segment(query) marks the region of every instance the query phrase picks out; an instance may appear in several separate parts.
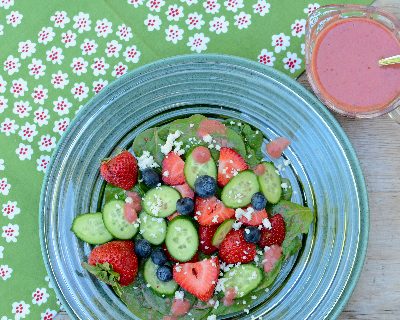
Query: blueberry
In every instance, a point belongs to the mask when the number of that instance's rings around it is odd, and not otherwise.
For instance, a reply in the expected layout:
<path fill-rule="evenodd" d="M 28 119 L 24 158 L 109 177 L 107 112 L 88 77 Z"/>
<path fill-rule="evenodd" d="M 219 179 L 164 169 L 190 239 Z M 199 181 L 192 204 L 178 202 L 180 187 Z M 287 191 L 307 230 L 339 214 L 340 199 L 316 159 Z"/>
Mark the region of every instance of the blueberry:
<path fill-rule="evenodd" d="M 243 232 L 244 238 L 248 243 L 257 243 L 260 241 L 261 235 L 261 231 L 256 227 L 246 227 Z"/>
<path fill-rule="evenodd" d="M 152 249 L 151 245 L 147 240 L 143 239 L 140 239 L 135 242 L 135 252 L 137 255 L 139 257 L 144 259 L 149 257 L 152 251 Z"/>
<path fill-rule="evenodd" d="M 142 178 L 145 185 L 149 187 L 155 187 L 161 182 L 159 174 L 153 169 L 149 168 L 147 168 L 142 171 Z"/>
<path fill-rule="evenodd" d="M 167 257 L 164 252 L 163 249 L 159 248 L 157 248 L 152 252 L 151 257 L 152 262 L 157 265 L 163 265 L 168 261 Z"/>
<path fill-rule="evenodd" d="M 257 192 L 252 196 L 251 203 L 254 209 L 258 211 L 259 210 L 263 210 L 265 207 L 267 203 L 267 201 L 265 197 L 261 192 Z"/>
<path fill-rule="evenodd" d="M 160 281 L 165 282 L 171 281 L 173 277 L 173 275 L 171 267 L 164 265 L 163 266 L 159 266 L 156 272 L 157 277 Z"/>
<path fill-rule="evenodd" d="M 212 177 L 207 175 L 203 175 L 203 176 L 198 177 L 195 182 L 194 188 L 197 195 L 202 198 L 207 198 L 211 197 L 216 194 L 217 188 L 217 184 L 215 178 Z"/>
<path fill-rule="evenodd" d="M 191 198 L 185 197 L 186 198 L 182 198 L 177 201 L 176 208 L 177 212 L 183 215 L 189 215 L 193 212 L 194 208 L 194 202 Z"/>

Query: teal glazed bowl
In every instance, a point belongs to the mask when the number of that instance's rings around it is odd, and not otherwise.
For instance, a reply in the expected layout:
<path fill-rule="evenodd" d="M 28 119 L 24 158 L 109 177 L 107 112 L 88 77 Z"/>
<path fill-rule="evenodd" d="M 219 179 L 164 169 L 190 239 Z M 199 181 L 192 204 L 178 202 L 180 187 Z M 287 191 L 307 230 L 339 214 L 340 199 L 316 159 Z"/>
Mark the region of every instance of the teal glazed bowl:
<path fill-rule="evenodd" d="M 299 253 L 288 261 L 271 289 L 252 303 L 249 314 L 238 313 L 225 316 L 220 319 L 253 319 L 260 316 L 264 319 L 332 319 L 338 316 L 351 295 L 361 271 L 365 257 L 368 237 L 369 217 L 366 187 L 356 155 L 345 133 L 327 110 L 313 95 L 292 79 L 273 69 L 245 60 L 228 56 L 208 55 L 190 55 L 159 61 L 140 68 L 124 76 L 107 87 L 81 110 L 60 141 L 47 171 L 42 190 L 40 205 L 40 236 L 44 261 L 58 296 L 71 317 L 77 319 L 141 319 L 137 313 L 130 311 L 108 286 L 95 279 L 82 269 L 81 262 L 86 260 L 91 247 L 76 238 L 70 230 L 73 219 L 79 213 L 98 211 L 101 207 L 101 192 L 104 185 L 98 170 L 100 161 L 121 148 L 129 148 L 135 136 L 147 128 L 163 124 L 176 118 L 198 113 L 215 118 L 234 117 L 255 126 L 271 139 L 284 135 L 293 142 L 283 156 L 292 163 L 281 174 L 291 180 L 294 190 L 293 201 L 309 206 L 315 212 L 315 220 L 308 234 L 303 239 L 303 246 Z M 276 164 L 283 163 L 281 158 Z"/>

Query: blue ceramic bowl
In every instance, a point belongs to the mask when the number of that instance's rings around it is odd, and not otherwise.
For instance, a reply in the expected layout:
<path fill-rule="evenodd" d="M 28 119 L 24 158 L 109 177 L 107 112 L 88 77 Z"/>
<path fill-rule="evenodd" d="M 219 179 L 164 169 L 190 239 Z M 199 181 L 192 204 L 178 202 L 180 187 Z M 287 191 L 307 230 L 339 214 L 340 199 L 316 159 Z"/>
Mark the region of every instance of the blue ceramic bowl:
<path fill-rule="evenodd" d="M 331 319 L 338 316 L 351 295 L 362 268 L 366 252 L 369 224 L 367 194 L 361 170 L 353 148 L 340 126 L 320 102 L 309 92 L 293 80 L 277 71 L 246 60 L 227 56 L 207 55 L 192 55 L 159 61 L 136 70 L 114 82 L 88 103 L 79 113 L 59 143 L 46 174 L 41 196 L 40 211 L 40 233 L 43 255 L 48 271 L 58 295 L 72 318 L 83 319 L 139 319 L 118 299 L 110 288 L 96 280 L 81 268 L 81 262 L 87 259 L 91 247 L 76 238 L 69 229 L 76 214 L 99 210 L 101 203 L 101 189 L 104 184 L 98 169 L 100 161 L 120 148 L 129 148 L 134 137 L 141 131 L 177 118 L 199 113 L 215 118 L 228 117 L 238 118 L 258 128 L 268 137 L 286 136 L 293 142 L 284 156 L 292 162 L 282 174 L 291 180 L 295 192 L 292 200 L 307 205 L 315 211 L 316 221 L 303 241 L 303 247 L 297 256 L 287 262 L 277 280 L 267 293 L 253 303 L 250 313 L 229 315 L 226 319 L 246 319 L 261 316 L 265 319 Z"/>

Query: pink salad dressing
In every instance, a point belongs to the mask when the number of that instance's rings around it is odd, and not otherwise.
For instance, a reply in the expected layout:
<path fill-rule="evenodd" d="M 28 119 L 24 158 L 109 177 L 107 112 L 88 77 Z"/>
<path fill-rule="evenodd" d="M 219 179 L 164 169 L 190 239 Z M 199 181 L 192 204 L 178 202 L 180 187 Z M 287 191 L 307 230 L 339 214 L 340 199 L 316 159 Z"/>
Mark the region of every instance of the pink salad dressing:
<path fill-rule="evenodd" d="M 332 101 L 338 108 L 351 113 L 364 113 L 385 110 L 400 94 L 400 65 L 396 65 L 380 67 L 377 61 L 382 58 L 400 54 L 400 41 L 386 26 L 369 18 L 357 17 L 339 20 L 326 27 L 318 36 L 314 48 L 312 60 L 312 71 L 318 87 L 322 95 Z"/>

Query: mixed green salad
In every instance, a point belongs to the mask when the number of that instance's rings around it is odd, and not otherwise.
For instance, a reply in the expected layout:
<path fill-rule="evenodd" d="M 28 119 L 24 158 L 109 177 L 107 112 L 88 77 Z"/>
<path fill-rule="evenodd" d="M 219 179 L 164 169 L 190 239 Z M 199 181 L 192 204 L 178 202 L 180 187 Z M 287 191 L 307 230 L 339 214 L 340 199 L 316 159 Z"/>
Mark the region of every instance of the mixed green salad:
<path fill-rule="evenodd" d="M 77 215 L 71 228 L 78 238 L 95 246 L 83 266 L 91 273 L 111 286 L 119 297 L 136 316 L 142 319 L 215 319 L 219 316 L 237 312 L 249 313 L 253 305 L 273 284 L 286 260 L 302 247 L 302 234 L 307 233 L 314 219 L 314 215 L 309 208 L 291 202 L 292 190 L 289 180 L 283 179 L 274 164 L 263 159 L 262 149 L 265 138 L 260 131 L 246 123 L 235 119 L 216 120 L 197 114 L 186 118 L 178 119 L 159 127 L 150 128 L 137 136 L 131 148 L 101 162 L 100 173 L 107 183 L 104 190 L 104 204 L 100 212 Z M 267 143 L 266 149 L 271 157 L 278 158 L 290 142 L 284 137 Z"/>

